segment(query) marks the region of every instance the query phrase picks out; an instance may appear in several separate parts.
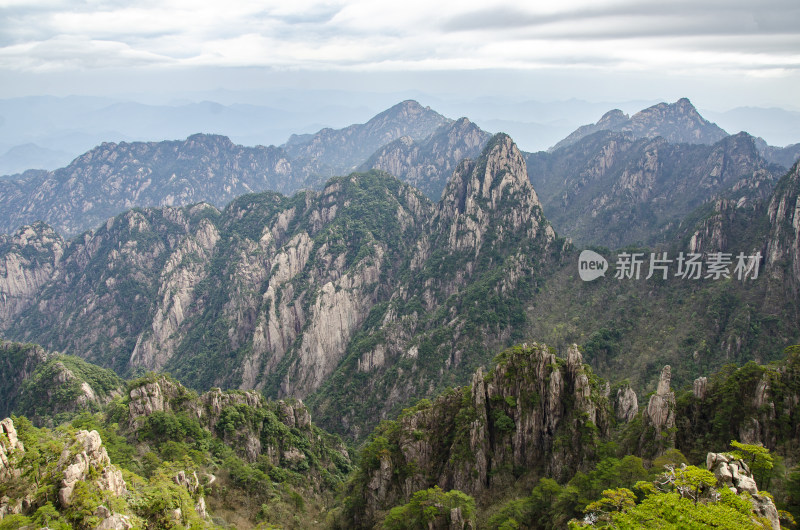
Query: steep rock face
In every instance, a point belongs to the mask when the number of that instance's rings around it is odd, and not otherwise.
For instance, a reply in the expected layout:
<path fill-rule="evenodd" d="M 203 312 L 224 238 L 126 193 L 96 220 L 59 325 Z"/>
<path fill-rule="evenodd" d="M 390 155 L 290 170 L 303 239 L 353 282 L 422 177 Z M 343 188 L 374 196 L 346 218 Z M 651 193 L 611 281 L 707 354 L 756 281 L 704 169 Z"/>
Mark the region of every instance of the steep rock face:
<path fill-rule="evenodd" d="M 404 136 L 386 145 L 377 151 L 361 166 L 361 170 L 380 169 L 388 172 L 419 189 L 432 200 L 438 201 L 449 179 L 459 162 L 466 158 L 477 158 L 490 136 L 465 117 L 441 127 L 430 136 L 419 142 L 408 136 Z"/>
<path fill-rule="evenodd" d="M 773 270 L 779 281 L 778 285 L 790 285 L 796 297 L 800 291 L 800 164 L 795 164 L 791 171 L 781 179 L 768 206 L 768 214 L 770 222 L 770 232 L 767 240 L 765 260 L 767 266 L 772 266 Z"/>
<path fill-rule="evenodd" d="M 511 138 L 501 134 L 489 141 L 478 160 L 463 160 L 455 171 L 432 216 L 411 247 L 403 273 L 407 279 L 393 289 L 387 304 L 377 303 L 354 341 L 344 363 L 308 402 L 325 421 L 326 427 L 360 436 L 364 418 L 372 425 L 413 396 L 432 395 L 439 389 L 466 382 L 477 367 L 486 362 L 485 349 L 508 344 L 515 331 L 526 319 L 523 303 L 539 280 L 538 269 L 560 255 L 564 242 L 559 240 L 543 216 L 536 194 L 526 176 L 524 159 Z M 367 386 L 355 382 L 358 372 L 368 372 Z M 489 299 L 492 313 L 484 304 Z"/>
<path fill-rule="evenodd" d="M 614 403 L 615 407 L 615 413 L 618 420 L 628 423 L 634 419 L 638 413 L 639 408 L 636 394 L 628 383 L 621 388 L 619 388 L 616 395 L 616 399 Z"/>
<path fill-rule="evenodd" d="M 210 518 L 206 508 L 205 499 L 200 488 L 200 482 L 196 472 L 192 472 L 190 476 L 184 471 L 180 471 L 173 477 L 173 481 L 180 486 L 183 486 L 196 500 L 194 508 L 200 518 L 208 521 Z"/>
<path fill-rule="evenodd" d="M 131 211 L 107 222 L 105 227 L 70 242 L 50 289 L 40 288 L 39 300 L 13 321 L 16 337 L 33 337 L 50 347 L 75 352 L 121 371 L 143 368 L 196 371 L 198 354 L 211 356 L 194 382 L 202 387 L 226 384 L 303 396 L 313 391 L 338 365 L 352 336 L 378 301 L 391 293 L 390 283 L 431 210 L 430 204 L 416 191 L 381 173 L 333 180 L 320 194 L 301 194 L 290 199 L 274 194 L 242 197 L 221 214 L 210 205 Z M 242 352 L 243 362 L 220 351 Z M 55 331 L 67 327 L 70 334 Z"/>
<path fill-rule="evenodd" d="M 650 451 L 654 450 L 656 454 L 660 454 L 665 449 L 674 445 L 675 435 L 674 428 L 676 419 L 675 412 L 675 393 L 670 389 L 671 373 L 671 366 L 665 366 L 660 375 L 656 391 L 650 398 L 647 406 L 643 413 L 643 424 L 645 428 L 641 444 L 644 449 L 650 444 L 655 444 L 655 447 L 651 446 Z"/>
<path fill-rule="evenodd" d="M 347 272 L 334 281 L 328 281 L 321 286 L 315 302 L 308 310 L 310 324 L 302 336 L 302 342 L 296 353 L 297 359 L 290 368 L 281 386 L 281 394 L 303 397 L 320 386 L 325 378 L 332 373 L 343 356 L 350 339 L 361 324 L 378 298 L 378 286 L 384 251 L 379 245 L 373 248 L 373 256 L 357 264 L 351 272 Z"/>
<path fill-rule="evenodd" d="M 442 396 L 432 403 L 424 402 L 404 412 L 396 423 L 380 429 L 374 442 L 365 449 L 366 460 L 354 483 L 353 495 L 365 501 L 361 511 L 349 515 L 359 525 L 367 527 L 380 511 L 407 500 L 414 491 L 437 485 L 444 490 L 457 489 L 474 496 L 500 491 L 515 481 L 513 469 L 530 471 L 556 477 L 566 476 L 580 467 L 593 449 L 586 436 L 607 431 L 609 418 L 608 403 L 597 384 L 593 383 L 576 347 L 570 347 L 566 361 L 556 358 L 544 345 L 534 344 L 529 346 L 515 347 L 500 354 L 497 366 L 487 374 L 480 369 L 474 374 L 471 385 Z"/>
<path fill-rule="evenodd" d="M 50 227 L 40 222 L 36 222 L 31 225 L 22 227 L 11 236 L 0 236 L 0 322 L 9 320 L 27 307 L 45 283 L 52 280 L 64 252 L 65 243 Z"/>
<path fill-rule="evenodd" d="M 304 398 L 317 416 L 344 431 L 361 430 L 400 406 L 414 393 L 432 394 L 440 387 L 466 382 L 475 368 L 486 362 L 484 346 L 509 345 L 522 331 L 526 320 L 525 303 L 541 282 L 539 271 L 560 257 L 564 245 L 544 218 L 538 198 L 526 176 L 525 160 L 510 138 L 498 134 L 476 159 L 460 163 L 437 207 L 408 185 L 378 171 L 332 179 L 321 192 L 304 192 L 288 198 L 274 193 L 246 195 L 235 200 L 221 213 L 209 204 L 132 210 L 67 243 L 53 280 L 40 288 L 34 302 L 13 320 L 1 321 L 14 338 L 42 342 L 46 347 L 76 354 L 126 374 L 139 369 L 165 369 L 200 389 L 223 386 L 262 390 L 269 396 Z M 333 398 L 344 400 L 351 405 L 334 413 Z M 368 391 L 353 380 L 358 372 L 366 375 Z M 411 382 L 394 374 L 395 368 L 414 373 Z M 478 300 L 491 300 L 491 311 L 483 310 Z M 354 410 L 360 401 L 367 401 L 367 412 Z"/>
<path fill-rule="evenodd" d="M 352 176 L 330 182 L 320 195 L 292 217 L 303 217 L 288 242 L 277 248 L 277 255 L 267 263 L 265 275 L 259 288 L 265 294 L 255 307 L 260 314 L 254 319 L 251 338 L 253 346 L 245 361 L 243 372 L 243 388 L 251 385 L 281 396 L 304 397 L 317 389 L 339 366 L 354 335 L 362 326 L 373 307 L 390 295 L 404 256 L 430 212 L 430 205 L 418 193 L 394 180 L 372 173 L 369 178 Z M 354 226 L 359 230 L 354 239 L 347 234 Z M 354 194 L 368 201 L 354 200 Z M 390 189 L 383 187 L 391 181 Z"/>
<path fill-rule="evenodd" d="M 4 438 L 0 438 L 0 480 L 10 480 L 19 476 L 20 471 L 16 468 L 16 463 L 24 454 L 24 446 L 18 437 L 13 421 L 9 418 L 0 421 L 0 434 L 4 435 Z"/>
<path fill-rule="evenodd" d="M 301 400 L 297 400 L 296 402 L 289 402 L 281 400 L 278 403 L 282 421 L 290 427 L 296 427 L 299 429 L 308 429 L 311 425 L 311 417 L 309 412 Z"/>
<path fill-rule="evenodd" d="M 535 153 L 527 156 L 529 176 L 541 198 L 544 210 L 559 232 L 585 244 L 598 244 L 614 247 L 653 239 L 707 201 L 723 196 L 739 208 L 769 197 L 777 180 L 784 172 L 783 168 L 766 162 L 758 150 L 754 138 L 745 133 L 729 136 L 712 145 L 673 144 L 660 137 L 637 139 L 629 134 L 601 131 L 587 137 L 572 145 L 551 153 Z"/>
<path fill-rule="evenodd" d="M 213 254 L 214 248 L 220 237 L 218 230 L 209 220 L 203 219 L 195 232 L 184 239 L 170 256 L 161 272 L 160 285 L 158 294 L 159 300 L 151 326 L 152 333 L 145 332 L 140 335 L 134 348 L 129 363 L 133 366 L 141 366 L 151 370 L 160 370 L 168 361 L 176 346 L 176 332 L 181 326 L 187 316 L 198 309 L 195 305 L 194 290 L 198 283 L 206 278 L 207 272 L 205 265 Z"/>
<path fill-rule="evenodd" d="M 713 215 L 706 217 L 691 235 L 688 244 L 688 250 L 693 253 L 714 252 L 724 252 L 729 250 L 729 240 L 728 227 L 735 222 L 737 215 L 737 203 L 729 200 L 719 199 L 713 203 Z"/>
<path fill-rule="evenodd" d="M 170 402 L 182 395 L 185 395 L 185 390 L 177 383 L 165 378 L 160 378 L 154 381 L 146 382 L 141 385 L 131 388 L 128 393 L 129 400 L 128 407 L 130 418 L 133 422 L 139 418 L 145 418 L 156 412 L 163 412 L 171 410 Z"/>
<path fill-rule="evenodd" d="M 54 277 L 41 290 L 36 302 L 12 319 L 2 320 L 2 326 L 9 335 L 22 340 L 33 338 L 47 348 L 76 354 L 122 372 L 141 333 L 153 327 L 147 323 L 154 313 L 153 298 L 158 291 L 160 274 L 168 257 L 201 218 L 219 214 L 212 207 L 196 206 L 191 208 L 155 210 L 132 210 L 109 221 L 95 232 L 90 232 L 69 242 Z"/>
<path fill-rule="evenodd" d="M 497 231 L 496 238 L 502 239 L 505 231 L 535 239 L 543 220 L 540 203 L 537 195 L 527 178 L 525 160 L 511 139 L 505 135 L 496 135 L 478 160 L 461 162 L 446 187 L 434 221 L 449 227 L 447 243 L 452 251 L 473 250 L 476 256 L 480 253 L 485 235 L 492 221 Z M 556 235 L 549 226 L 545 225 L 546 236 L 552 240 Z M 515 206 L 510 209 L 505 207 L 511 204 Z M 502 220 L 497 222 L 499 216 Z"/>
<path fill-rule="evenodd" d="M 629 117 L 617 109 L 607 112 L 596 124 L 582 126 L 552 148 L 551 151 L 574 144 L 589 135 L 602 130 L 629 133 L 636 138 L 653 138 L 659 136 L 672 143 L 713 144 L 724 138 L 728 134 L 715 124 L 704 119 L 687 98 L 682 98 L 674 103 L 660 103 L 643 110 Z"/>
<path fill-rule="evenodd" d="M 692 391 L 695 398 L 701 400 L 705 398 L 707 390 L 708 384 L 708 377 L 700 377 L 694 380 L 693 385 Z"/>

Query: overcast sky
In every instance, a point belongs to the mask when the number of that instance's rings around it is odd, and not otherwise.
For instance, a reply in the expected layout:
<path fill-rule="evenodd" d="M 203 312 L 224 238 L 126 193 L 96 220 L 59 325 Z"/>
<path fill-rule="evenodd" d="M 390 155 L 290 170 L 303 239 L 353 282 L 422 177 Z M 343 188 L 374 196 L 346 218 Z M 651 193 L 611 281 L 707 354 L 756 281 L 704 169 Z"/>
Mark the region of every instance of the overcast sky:
<path fill-rule="evenodd" d="M 494 94 L 542 100 L 576 98 L 598 100 L 693 98 L 694 103 L 721 109 L 745 104 L 799 109 L 800 29 L 800 0 L 750 0 L 630 1 L 581 0 L 497 2 L 464 0 L 330 1 L 163 0 L 139 2 L 124 0 L 0 0 L 0 97 L 34 94 L 109 94 L 135 92 L 287 87 L 312 83 L 317 87 L 343 89 L 356 86 L 373 90 L 418 90 L 441 94 L 462 92 L 471 97 Z"/>

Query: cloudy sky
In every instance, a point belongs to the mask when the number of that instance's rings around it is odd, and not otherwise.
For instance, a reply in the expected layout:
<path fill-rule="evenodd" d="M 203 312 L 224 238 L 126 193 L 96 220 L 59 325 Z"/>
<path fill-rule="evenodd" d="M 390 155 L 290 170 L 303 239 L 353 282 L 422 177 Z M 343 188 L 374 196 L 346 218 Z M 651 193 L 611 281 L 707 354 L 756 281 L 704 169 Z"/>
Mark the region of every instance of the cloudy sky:
<path fill-rule="evenodd" d="M 796 0 L 695 0 L 621 1 L 587 0 L 492 2 L 484 0 L 322 1 L 159 0 L 136 2 L 125 0 L 0 0 L 0 97 L 34 94 L 110 94 L 127 91 L 260 88 L 302 86 L 343 89 L 356 85 L 373 90 L 419 90 L 443 94 L 463 92 L 475 97 L 494 94 L 535 99 L 675 99 L 685 95 L 707 106 L 773 105 L 800 110 L 798 91 L 800 60 L 800 3 Z"/>

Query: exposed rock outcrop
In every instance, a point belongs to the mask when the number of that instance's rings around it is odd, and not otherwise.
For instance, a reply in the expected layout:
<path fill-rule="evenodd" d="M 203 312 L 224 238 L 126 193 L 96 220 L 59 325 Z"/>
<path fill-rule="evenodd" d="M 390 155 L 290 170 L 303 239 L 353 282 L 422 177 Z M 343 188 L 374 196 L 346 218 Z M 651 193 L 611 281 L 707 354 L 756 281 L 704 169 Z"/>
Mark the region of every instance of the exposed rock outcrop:
<path fill-rule="evenodd" d="M 21 227 L 11 236 L 0 235 L 0 329 L 7 327 L 12 317 L 24 310 L 32 303 L 39 290 L 48 282 L 53 280 L 58 271 L 58 266 L 64 253 L 66 244 L 54 230 L 42 222 L 36 222 L 31 225 Z"/>
<path fill-rule="evenodd" d="M 657 386 L 656 392 L 651 396 L 643 413 L 643 424 L 645 428 L 641 443 L 644 453 L 661 454 L 665 449 L 674 445 L 675 435 L 674 429 L 675 423 L 675 393 L 670 389 L 671 375 L 671 369 L 669 364 L 662 369 Z"/>
<path fill-rule="evenodd" d="M 180 471 L 173 477 L 173 481 L 178 485 L 184 487 L 195 500 L 195 510 L 200 518 L 206 520 L 210 518 L 206 507 L 205 497 L 202 495 L 201 484 L 196 472 L 187 475 L 186 471 Z"/>
<path fill-rule="evenodd" d="M 408 136 L 404 136 L 386 145 L 376 152 L 361 166 L 360 170 L 380 169 L 388 172 L 419 189 L 432 200 L 438 201 L 447 182 L 460 161 L 466 158 L 475 158 L 479 156 L 490 135 L 464 117 L 451 123 L 442 126 L 429 137 L 421 141 L 416 141 Z"/>
<path fill-rule="evenodd" d="M 446 223 L 449 228 L 448 247 L 454 251 L 468 250 L 477 256 L 481 251 L 485 236 L 490 225 L 498 231 L 497 237 L 502 239 L 505 234 L 520 234 L 535 239 L 540 230 L 544 230 L 547 238 L 554 239 L 555 235 L 549 224 L 545 223 L 538 197 L 527 177 L 526 163 L 522 155 L 510 137 L 501 134 L 494 136 L 479 159 L 463 161 L 457 168 L 444 191 L 434 222 Z M 510 203 L 515 206 L 508 210 L 503 206 Z"/>
<path fill-rule="evenodd" d="M 617 390 L 616 399 L 614 403 L 616 416 L 619 421 L 623 421 L 627 423 L 631 422 L 637 415 L 639 409 L 637 396 L 629 384 L 627 384 Z"/>
<path fill-rule="evenodd" d="M 170 399 L 177 397 L 180 391 L 179 387 L 171 381 L 163 377 L 155 381 L 147 382 L 130 390 L 129 393 L 130 400 L 128 405 L 131 421 L 141 417 L 146 417 L 156 412 L 171 411 Z"/>
<path fill-rule="evenodd" d="M 290 427 L 296 427 L 299 429 L 308 429 L 311 425 L 311 416 L 301 399 L 294 402 L 289 402 L 282 400 L 277 403 L 281 414 L 280 418 L 284 423 Z"/>
<path fill-rule="evenodd" d="M 158 371 L 162 369 L 175 351 L 178 338 L 177 332 L 184 320 L 197 310 L 194 294 L 195 287 L 207 276 L 207 265 L 213 254 L 214 248 L 220 238 L 219 232 L 209 220 L 203 218 L 194 234 L 184 239 L 179 246 L 169 257 L 159 279 L 158 303 L 150 329 L 139 336 L 130 358 L 129 365 Z"/>
<path fill-rule="evenodd" d="M 498 356 L 498 365 L 486 375 L 480 368 L 473 376 L 471 386 L 441 396 L 433 403 L 423 403 L 405 413 L 398 421 L 398 429 L 384 434 L 398 451 L 381 451 L 374 465 L 364 466 L 363 491 L 353 492 L 367 501 L 362 522 L 371 520 L 377 511 L 404 501 L 415 491 L 437 485 L 444 490 L 457 489 L 472 495 L 480 495 L 491 489 L 511 485 L 514 480 L 513 469 L 538 470 L 547 476 L 562 477 L 578 469 L 588 459 L 594 445 L 587 444 L 580 433 L 607 432 L 609 423 L 607 403 L 601 389 L 593 384 L 576 346 L 570 346 L 566 361 L 557 358 L 543 345 L 534 344 L 509 349 Z"/>
<path fill-rule="evenodd" d="M 11 418 L 5 418 L 0 423 L 0 435 L 4 435 L 0 440 L 0 480 L 8 480 L 19 476 L 20 471 L 17 467 L 16 463 L 25 454 L 24 446 L 18 437 L 15 427 Z"/>
<path fill-rule="evenodd" d="M 708 383 L 708 379 L 705 377 L 700 377 L 695 379 L 693 383 L 693 396 L 699 400 L 703 400 L 706 395 Z"/>
<path fill-rule="evenodd" d="M 749 493 L 755 514 L 768 520 L 774 530 L 780 530 L 780 523 L 777 509 L 773 501 L 769 496 L 760 494 L 758 488 L 751 471 L 745 462 L 725 453 L 708 453 L 706 461 L 707 469 L 713 472 L 720 487 L 726 487 L 738 494 L 745 492 Z"/>
<path fill-rule="evenodd" d="M 796 300 L 800 292 L 800 163 L 797 163 L 787 175 L 783 177 L 776 187 L 774 195 L 768 206 L 768 213 L 771 227 L 766 246 L 765 264 L 771 269 L 771 274 L 779 280 L 775 285 L 775 289 L 782 289 L 787 284 L 792 289 Z"/>
<path fill-rule="evenodd" d="M 79 481 L 92 481 L 100 490 L 108 492 L 116 496 L 120 496 L 126 493 L 126 484 L 119 469 L 112 465 L 105 448 L 97 431 L 87 431 L 83 430 L 76 433 L 76 448 L 66 447 L 59 458 L 59 466 L 63 467 L 63 475 L 58 492 L 58 497 L 62 506 L 67 506 L 71 504 L 74 488 Z"/>

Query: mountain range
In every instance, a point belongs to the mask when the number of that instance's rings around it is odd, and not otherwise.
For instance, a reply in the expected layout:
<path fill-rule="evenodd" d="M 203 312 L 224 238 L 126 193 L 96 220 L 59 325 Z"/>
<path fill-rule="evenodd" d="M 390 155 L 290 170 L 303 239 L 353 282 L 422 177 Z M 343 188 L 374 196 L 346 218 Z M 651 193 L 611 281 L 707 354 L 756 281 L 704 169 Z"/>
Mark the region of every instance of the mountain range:
<path fill-rule="evenodd" d="M 382 112 L 364 124 L 338 130 L 324 129 L 313 135 L 292 136 L 282 147 L 243 147 L 215 135 L 193 135 L 184 141 L 140 143 L 103 144 L 73 161 L 69 166 L 52 172 L 32 171 L 0 181 L 0 197 L 6 206 L 0 216 L 0 230 L 10 233 L 21 225 L 43 220 L 67 237 L 83 232 L 130 207 L 186 205 L 204 201 L 220 207 L 242 194 L 269 190 L 289 194 L 302 189 L 321 188 L 328 178 L 355 170 L 383 169 L 422 190 L 432 201 L 438 201 L 449 177 L 460 159 L 477 157 L 490 135 L 465 118 L 454 121 L 408 100 Z M 580 243 L 612 246 L 651 241 L 694 208 L 716 196 L 763 197 L 800 154 L 800 144 L 778 149 L 744 133 L 731 137 L 701 116 L 686 98 L 672 104 L 659 104 L 628 117 L 620 111 L 610 111 L 596 124 L 581 127 L 550 151 L 525 154 L 531 182 L 540 194 L 545 212 L 558 232 Z M 696 188 L 685 181 L 702 181 Z"/>
<path fill-rule="evenodd" d="M 615 517 L 646 517 L 647 502 L 690 502 L 693 498 L 658 490 L 659 481 L 711 475 L 706 489 L 696 488 L 692 516 L 721 509 L 741 526 L 775 528 L 782 516 L 755 484 L 770 486 L 758 443 L 794 462 L 796 443 L 797 345 L 800 337 L 800 169 L 769 161 L 763 144 L 745 132 L 730 136 L 700 117 L 687 100 L 655 106 L 629 118 L 614 112 L 551 152 L 523 153 L 506 134 L 489 135 L 465 118 L 450 120 L 409 100 L 360 125 L 292 138 L 284 147 L 241 147 L 220 136 L 197 135 L 180 142 L 104 144 L 54 172 L 31 171 L 0 183 L 7 234 L 0 236 L 0 333 L 9 340 L 0 347 L 0 414 L 25 414 L 0 421 L 0 514 L 31 522 L 64 521 L 83 527 L 283 524 L 295 528 L 405 528 L 421 517 L 435 527 L 562 527 L 568 522 L 592 526 Z M 681 267 L 687 255 L 703 259 L 703 276 L 626 274 L 624 256 Z M 609 264 L 601 279 L 581 281 L 579 256 L 587 244 Z M 590 508 L 611 487 L 628 500 L 616 515 Z M 791 507 L 793 479 L 782 477 L 778 504 Z M 731 260 L 726 274 L 711 274 L 713 258 Z M 743 279 L 733 268 L 740 253 L 751 267 Z M 354 461 L 339 437 L 360 448 Z"/>
<path fill-rule="evenodd" d="M 797 340 L 797 229 L 795 221 L 797 166 L 776 184 L 754 185 L 750 201 L 718 199 L 711 209 L 674 225 L 663 248 L 669 252 L 730 251 L 764 256 L 761 282 L 688 282 L 673 278 L 659 283 L 608 281 L 592 284 L 576 281 L 576 250 L 553 229 L 529 179 L 524 157 L 508 136 L 495 135 L 477 158 L 461 160 L 436 204 L 416 189 L 379 170 L 331 179 L 320 192 L 304 191 L 289 197 L 272 192 L 243 195 L 220 210 L 209 204 L 129 210 L 84 235 L 66 241 L 44 223 L 35 223 L 2 240 L 0 327 L 6 337 L 73 354 L 125 374 L 165 369 L 199 390 L 220 386 L 258 389 L 273 397 L 295 396 L 305 399 L 323 426 L 357 438 L 411 399 L 460 383 L 487 360 L 484 353 L 534 335 L 562 349 L 569 341 L 582 344 L 590 361 L 606 378 L 624 368 L 638 390 L 649 386 L 656 366 L 691 356 L 675 373 L 677 381 L 686 382 L 728 360 L 777 359 L 786 343 Z M 602 309 L 609 298 L 621 301 L 610 312 Z M 722 140 L 733 143 L 748 138 L 736 136 Z"/>

